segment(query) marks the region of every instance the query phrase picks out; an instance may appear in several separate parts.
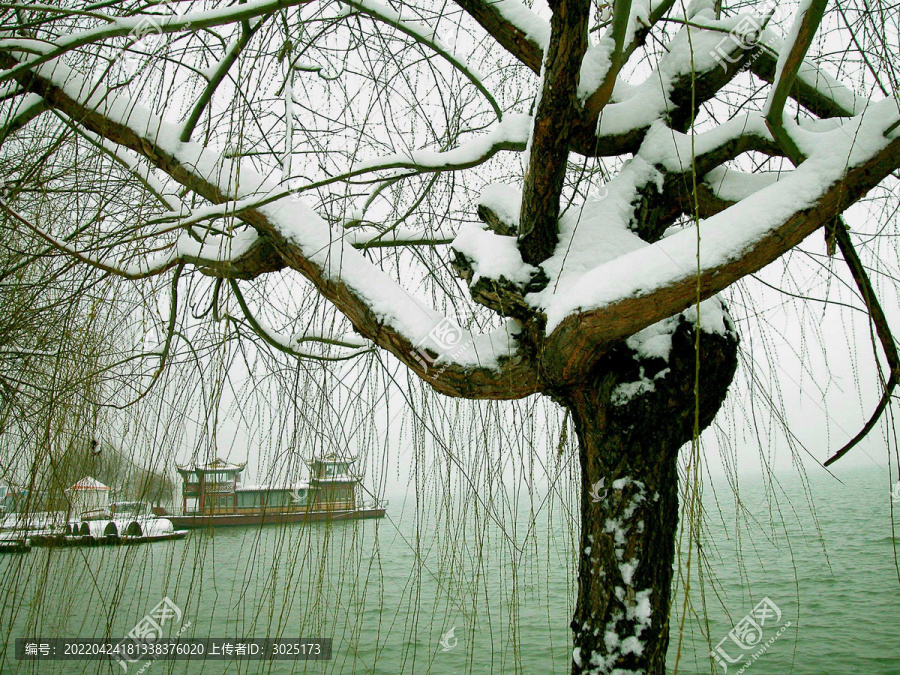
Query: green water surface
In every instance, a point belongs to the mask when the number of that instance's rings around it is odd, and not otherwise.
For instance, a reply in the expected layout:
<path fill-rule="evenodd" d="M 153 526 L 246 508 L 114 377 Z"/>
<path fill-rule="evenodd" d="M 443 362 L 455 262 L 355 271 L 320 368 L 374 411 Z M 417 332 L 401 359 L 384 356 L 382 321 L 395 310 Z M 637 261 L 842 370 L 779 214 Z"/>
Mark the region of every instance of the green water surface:
<path fill-rule="evenodd" d="M 278 661 L 154 661 L 143 673 L 568 673 L 573 578 L 571 513 L 557 499 L 550 507 L 538 497 L 493 511 L 468 505 L 435 509 L 394 498 L 384 520 L 194 531 L 186 540 L 128 547 L 45 549 L 0 557 L 1 634 L 8 648 L 0 654 L 1 673 L 138 673 L 140 664 L 125 670 L 110 661 L 19 662 L 12 655 L 16 637 L 121 637 L 166 595 L 183 611 L 166 629 L 187 637 L 332 637 L 334 658 L 326 662 Z M 751 660 L 761 644 L 778 635 L 745 673 L 900 673 L 900 592 L 891 527 L 892 511 L 891 484 L 886 472 L 856 470 L 838 473 L 841 481 L 814 475 L 808 493 L 795 476 L 784 476 L 777 485 L 747 478 L 739 488 L 745 517 L 737 522 L 733 494 L 723 481 L 707 487 L 702 500 L 708 512 L 703 554 L 715 577 L 691 578 L 692 610 L 680 632 L 683 595 L 677 591 L 668 664 L 674 668 L 681 633 L 679 673 L 724 673 L 708 658 L 709 642 L 718 643 L 765 597 L 781 611 L 780 621 L 765 626 L 760 643 L 745 650 L 726 640 L 725 652 Z"/>

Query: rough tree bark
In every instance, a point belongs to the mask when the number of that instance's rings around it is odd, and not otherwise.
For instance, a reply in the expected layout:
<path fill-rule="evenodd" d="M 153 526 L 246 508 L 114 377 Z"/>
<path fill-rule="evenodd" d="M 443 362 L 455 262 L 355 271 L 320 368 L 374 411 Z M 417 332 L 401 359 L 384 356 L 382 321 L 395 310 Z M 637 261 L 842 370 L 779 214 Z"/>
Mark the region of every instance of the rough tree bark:
<path fill-rule="evenodd" d="M 572 625 L 574 636 L 572 673 L 638 672 L 652 674 L 664 673 L 669 636 L 669 612 L 679 506 L 677 464 L 678 450 L 693 437 L 695 412 L 694 373 L 696 359 L 694 326 L 682 318 L 672 337 L 672 347 L 668 362 L 660 358 L 641 358 L 623 342 L 611 350 L 584 387 L 566 391 L 557 397 L 573 415 L 579 445 L 582 480 L 581 512 L 582 524 L 576 607 Z M 699 418 L 701 430 L 710 423 L 723 402 L 737 367 L 737 334 L 731 331 L 724 335 L 701 332 Z M 627 398 L 630 383 L 651 381 L 654 387 Z"/>

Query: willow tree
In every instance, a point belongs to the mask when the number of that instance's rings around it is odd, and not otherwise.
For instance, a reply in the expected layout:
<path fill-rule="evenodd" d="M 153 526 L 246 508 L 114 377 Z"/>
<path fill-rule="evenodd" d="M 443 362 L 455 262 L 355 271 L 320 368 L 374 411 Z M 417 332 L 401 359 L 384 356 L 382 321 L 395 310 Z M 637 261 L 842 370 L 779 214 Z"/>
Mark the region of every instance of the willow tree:
<path fill-rule="evenodd" d="M 31 512 L 61 505 L 65 489 L 84 476 L 98 471 L 98 453 L 91 453 L 91 440 L 102 436 L 105 417 L 98 406 L 103 390 L 113 389 L 116 371 L 122 372 L 134 356 L 117 348 L 127 317 L 122 316 L 123 303 L 112 302 L 118 285 L 110 285 L 98 274 L 69 259 L 53 255 L 46 245 L 35 249 L 22 239 L 18 222 L 5 213 L 0 213 L 0 484 L 26 489 L 28 497 L 19 503 L 20 511 Z M 34 161 L 7 151 L 2 163 L 9 174 L 14 167 L 27 170 Z M 75 200 L 68 200 L 68 209 L 77 208 Z"/>
<path fill-rule="evenodd" d="M 771 7 L 706 2 L 553 0 L 540 12 L 513 0 L 456 0 L 456 4 L 367 0 L 256 0 L 238 3 L 113 1 L 93 4 L 66 0 L 55 5 L 6 4 L 0 42 L 4 145 L 40 123 L 47 141 L 34 155 L 36 171 L 7 176 L 2 208 L 22 230 L 63 255 L 135 283 L 171 277 L 171 339 L 177 339 L 178 295 L 186 278 L 206 279 L 204 304 L 193 302 L 193 320 L 232 321 L 299 358 L 352 358 L 377 346 L 447 397 L 509 400 L 543 394 L 558 403 L 575 425 L 581 471 L 581 531 L 572 672 L 664 672 L 679 500 L 678 455 L 716 416 L 737 369 L 738 335 L 718 292 L 777 259 L 818 231 L 829 249 L 840 247 L 883 342 L 890 373 L 884 384 L 886 402 L 898 374 L 894 343 L 841 214 L 900 167 L 900 121 L 886 44 L 896 37 L 896 9 L 828 10 L 825 0 L 803 0 L 794 15 L 773 16 Z M 49 220 L 36 201 L 19 198 L 29 181 L 58 182 L 36 168 L 63 148 L 98 160 L 116 180 L 106 184 L 96 162 L 73 167 L 72 189 L 100 195 L 125 183 L 147 197 L 133 213 L 69 213 Z"/>

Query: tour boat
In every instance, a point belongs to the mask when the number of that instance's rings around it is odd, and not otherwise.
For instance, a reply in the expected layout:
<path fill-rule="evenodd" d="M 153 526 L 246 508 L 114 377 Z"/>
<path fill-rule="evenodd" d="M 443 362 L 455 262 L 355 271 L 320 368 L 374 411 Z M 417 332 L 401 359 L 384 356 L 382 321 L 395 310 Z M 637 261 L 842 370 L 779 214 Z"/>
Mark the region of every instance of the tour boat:
<path fill-rule="evenodd" d="M 384 517 L 386 503 L 361 500 L 357 491 L 362 477 L 352 470 L 356 457 L 341 457 L 334 454 L 315 458 L 310 463 L 310 478 L 308 482 L 300 482 L 285 486 L 255 485 L 240 486 L 240 475 L 247 464 L 234 464 L 218 458 L 206 464 L 175 465 L 182 478 L 182 513 L 171 514 L 162 509 L 154 509 L 155 513 L 170 520 L 176 528 L 191 528 L 219 526 L 255 525 L 322 520 L 342 520 Z"/>

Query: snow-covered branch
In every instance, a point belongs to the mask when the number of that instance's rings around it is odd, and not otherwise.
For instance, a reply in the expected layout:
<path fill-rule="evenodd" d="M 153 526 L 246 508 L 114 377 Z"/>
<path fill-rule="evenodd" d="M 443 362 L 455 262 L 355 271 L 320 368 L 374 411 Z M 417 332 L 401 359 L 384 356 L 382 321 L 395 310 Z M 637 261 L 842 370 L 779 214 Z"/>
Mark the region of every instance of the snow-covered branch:
<path fill-rule="evenodd" d="M 150 34 L 157 35 L 199 30 L 238 22 L 264 16 L 288 7 L 306 4 L 312 0 L 252 0 L 244 4 L 181 15 L 162 16 L 158 15 L 140 15 L 132 17 L 110 19 L 104 25 L 70 34 L 51 43 L 39 40 L 6 38 L 0 40 L 0 50 L 9 53 L 27 51 L 37 54 L 34 58 L 24 60 L 14 65 L 6 66 L 6 70 L 0 73 L 0 83 L 15 79 L 43 64 L 51 62 L 71 51 L 112 38 L 129 36 L 138 40 Z"/>
<path fill-rule="evenodd" d="M 550 33 L 549 24 L 538 16 L 527 6 L 518 0 L 455 0 L 457 4 L 473 17 L 494 39 L 535 73 L 539 75 L 544 51 L 549 43 Z"/>
<path fill-rule="evenodd" d="M 210 220 L 227 217 L 245 210 L 262 207 L 289 197 L 297 198 L 302 194 L 330 185 L 378 172 L 404 170 L 413 175 L 432 172 L 461 171 L 484 163 L 502 151 L 520 151 L 524 150 L 531 121 L 530 117 L 519 114 L 509 114 L 501 121 L 496 123 L 488 133 L 468 140 L 458 147 L 447 151 L 419 150 L 406 153 L 397 153 L 362 161 L 348 171 L 298 186 L 287 187 L 282 183 L 274 185 L 260 178 L 255 183 L 269 187 L 241 198 L 196 208 L 187 212 L 178 210 L 155 217 L 154 222 L 177 222 L 180 227 L 187 227 Z"/>
<path fill-rule="evenodd" d="M 872 106 L 864 113 L 830 129 L 815 131 L 785 123 L 787 130 L 807 159 L 773 184 L 763 187 L 721 212 L 701 222 L 700 283 L 703 297 L 709 297 L 746 275 L 761 269 L 830 221 L 900 166 L 900 139 L 884 137 L 884 132 L 897 118 L 896 105 L 888 99 Z M 695 299 L 697 284 L 697 235 L 689 229 L 648 245 L 635 237 L 631 248 L 585 272 L 561 281 L 554 290 L 533 298 L 547 315 L 548 345 L 562 354 L 556 376 L 563 380 L 582 369 L 609 343 L 688 307 Z M 613 245 L 609 236 L 595 244 L 599 253 Z M 567 348 L 578 334 L 578 355 Z"/>
<path fill-rule="evenodd" d="M 298 200 L 287 198 L 256 208 L 243 208 L 236 214 L 274 246 L 283 262 L 303 275 L 352 322 L 356 330 L 409 365 L 437 389 L 453 396 L 517 398 L 537 391 L 538 378 L 526 361 L 516 357 L 517 343 L 509 332 L 479 336 L 460 331 L 460 340 L 468 348 L 456 350 L 441 349 L 437 354 L 444 367 L 430 373 L 418 350 L 421 345 L 429 346 L 433 331 L 448 320 L 400 287 L 397 282 L 363 257 L 310 208 Z M 58 62 L 40 66 L 20 82 L 70 118 L 79 119 L 85 128 L 146 157 L 171 178 L 214 204 L 238 199 L 275 188 L 249 166 L 241 165 L 239 173 L 226 158 L 197 144 L 179 142 L 179 126 L 168 123 L 133 101 L 106 89 L 102 84 L 88 82 Z M 154 263 L 154 270 L 161 265 L 174 265 L 177 254 L 172 253 L 169 260 Z M 240 174 L 240 187 L 234 187 L 232 177 Z"/>
<path fill-rule="evenodd" d="M 416 22 L 403 19 L 398 12 L 376 0 L 340 0 L 345 4 L 366 15 L 376 20 L 384 23 L 413 38 L 416 42 L 425 45 L 443 58 L 467 78 L 482 94 L 492 107 L 498 119 L 503 119 L 503 112 L 493 95 L 482 82 L 482 76 L 451 50 L 441 43 L 434 35 L 434 31 L 420 22 Z"/>

